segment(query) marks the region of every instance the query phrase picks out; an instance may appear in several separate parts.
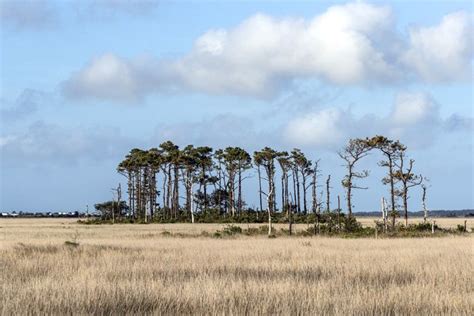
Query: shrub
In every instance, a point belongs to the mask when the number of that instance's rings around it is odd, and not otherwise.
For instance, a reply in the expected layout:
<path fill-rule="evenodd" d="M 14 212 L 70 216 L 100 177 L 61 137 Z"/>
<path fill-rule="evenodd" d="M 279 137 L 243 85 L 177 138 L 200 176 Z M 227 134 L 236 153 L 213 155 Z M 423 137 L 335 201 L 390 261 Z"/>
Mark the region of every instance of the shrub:
<path fill-rule="evenodd" d="M 74 248 L 79 246 L 79 243 L 78 242 L 70 241 L 65 241 L 65 243 L 64 244 L 69 247 L 74 247 Z"/>
<path fill-rule="evenodd" d="M 242 232 L 242 228 L 240 226 L 232 225 L 226 225 L 223 231 L 224 234 L 230 235 L 241 234 Z"/>

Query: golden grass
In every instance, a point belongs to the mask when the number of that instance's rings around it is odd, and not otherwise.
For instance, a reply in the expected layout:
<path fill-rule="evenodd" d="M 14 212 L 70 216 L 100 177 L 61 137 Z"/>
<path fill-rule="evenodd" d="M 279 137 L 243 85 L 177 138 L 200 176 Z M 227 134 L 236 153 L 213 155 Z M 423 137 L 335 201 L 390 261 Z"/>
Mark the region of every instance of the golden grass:
<path fill-rule="evenodd" d="M 84 226 L 63 219 L 47 220 L 0 219 L 1 314 L 5 315 L 22 314 L 206 314 L 337 314 L 341 315 L 378 314 L 443 314 L 470 315 L 474 314 L 473 237 L 463 237 L 392 239 L 284 238 L 245 237 L 218 240 L 207 238 L 172 238 L 161 235 L 162 231 L 194 230 L 198 234 L 203 230 L 216 229 L 216 225 L 114 225 Z M 75 234 L 80 245 L 76 247 L 64 245 L 64 241 L 73 239 Z"/>

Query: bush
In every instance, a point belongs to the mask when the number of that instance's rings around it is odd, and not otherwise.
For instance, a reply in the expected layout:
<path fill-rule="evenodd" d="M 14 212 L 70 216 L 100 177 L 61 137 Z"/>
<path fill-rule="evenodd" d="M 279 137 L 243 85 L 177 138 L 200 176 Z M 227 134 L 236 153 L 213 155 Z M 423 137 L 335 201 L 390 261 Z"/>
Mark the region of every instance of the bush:
<path fill-rule="evenodd" d="M 459 225 L 458 223 L 457 227 L 457 231 L 462 233 L 467 232 L 467 231 L 464 226 L 465 225 Z"/>
<path fill-rule="evenodd" d="M 78 242 L 70 241 L 65 241 L 65 243 L 64 243 L 66 246 L 75 248 L 79 246 L 79 243 Z"/>
<path fill-rule="evenodd" d="M 241 234 L 242 232 L 242 228 L 240 226 L 232 225 L 226 225 L 224 229 L 223 228 L 223 233 L 229 235 Z"/>

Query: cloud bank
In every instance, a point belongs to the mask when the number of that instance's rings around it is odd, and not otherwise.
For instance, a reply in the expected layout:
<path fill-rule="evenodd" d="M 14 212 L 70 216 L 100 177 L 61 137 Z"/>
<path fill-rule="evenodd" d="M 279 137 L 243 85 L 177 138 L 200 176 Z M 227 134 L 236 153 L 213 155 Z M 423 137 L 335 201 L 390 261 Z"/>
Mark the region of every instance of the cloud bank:
<path fill-rule="evenodd" d="M 473 132 L 473 119 L 455 114 L 443 119 L 439 112 L 440 106 L 428 95 L 424 93 L 399 93 L 396 97 L 389 114 L 383 118 L 373 115 L 365 115 L 357 118 L 351 111 L 338 108 L 328 108 L 308 113 L 290 120 L 283 129 L 282 138 L 287 144 L 316 148 L 323 148 L 336 150 L 345 144 L 349 138 L 365 137 L 377 134 L 400 140 L 411 148 L 425 148 L 431 145 L 441 132 Z"/>
<path fill-rule="evenodd" d="M 471 69 L 473 54 L 472 42 L 473 26 L 469 14 L 458 12 L 447 15 L 435 26 L 410 28 L 408 39 L 398 32 L 390 8 L 358 2 L 333 6 L 310 20 L 295 18 L 276 18 L 263 14 L 254 15 L 233 28 L 210 30 L 196 39 L 190 52 L 177 59 L 165 60 L 152 57 L 124 58 L 111 53 L 98 56 L 63 82 L 63 93 L 72 99 L 93 98 L 127 102 L 140 99 L 152 93 L 186 90 L 216 95 L 239 95 L 270 99 L 289 87 L 297 80 L 314 79 L 338 86 L 391 84 L 410 81 L 431 82 L 461 81 L 472 79 Z"/>

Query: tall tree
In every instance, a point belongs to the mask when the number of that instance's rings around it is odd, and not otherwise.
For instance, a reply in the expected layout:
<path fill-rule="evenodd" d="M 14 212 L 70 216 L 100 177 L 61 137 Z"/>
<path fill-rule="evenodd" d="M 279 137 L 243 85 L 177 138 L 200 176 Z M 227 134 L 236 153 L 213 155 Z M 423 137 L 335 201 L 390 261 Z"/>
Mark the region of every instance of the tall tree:
<path fill-rule="evenodd" d="M 404 166 L 406 155 L 404 150 L 400 150 L 398 154 L 398 158 L 395 162 L 397 169 L 394 174 L 394 179 L 400 182 L 402 186 L 398 193 L 398 194 L 402 199 L 403 203 L 404 217 L 405 221 L 405 225 L 408 226 L 408 199 L 409 197 L 408 192 L 411 187 L 417 186 L 422 184 L 423 178 L 421 175 L 417 175 L 413 173 L 413 166 L 415 161 L 412 159 L 409 160 L 407 168 Z"/>
<path fill-rule="evenodd" d="M 387 159 L 380 162 L 379 163 L 380 166 L 387 167 L 388 173 L 386 177 L 381 181 L 385 184 L 390 184 L 390 189 L 391 207 L 392 217 L 395 218 L 396 216 L 396 191 L 395 184 L 396 180 L 394 174 L 395 163 L 398 158 L 399 152 L 404 150 L 407 148 L 398 141 L 394 141 L 387 138 L 383 136 L 378 135 L 366 140 L 367 144 L 372 148 L 376 148 L 380 150 Z"/>
<path fill-rule="evenodd" d="M 127 188 L 128 200 L 129 200 L 128 204 L 130 208 L 130 215 L 133 216 L 135 211 L 134 206 L 135 201 L 134 200 L 135 195 L 134 190 L 134 179 L 135 167 L 133 164 L 131 154 L 130 152 L 129 154 L 127 154 L 124 160 L 120 162 L 117 168 L 117 170 L 120 174 L 124 175 L 127 179 Z"/>
<path fill-rule="evenodd" d="M 157 175 L 160 169 L 162 159 L 160 150 L 156 148 L 150 148 L 147 153 L 147 161 L 149 169 L 150 176 L 149 195 L 150 217 L 153 219 L 155 213 L 157 202 L 156 200 L 159 194 L 157 187 Z"/>
<path fill-rule="evenodd" d="M 193 145 L 187 145 L 182 151 L 180 156 L 182 169 L 182 177 L 186 193 L 185 208 L 188 213 L 192 216 L 194 211 L 192 209 L 193 205 L 193 184 L 195 181 L 197 169 L 198 168 L 197 163 L 196 151 Z"/>
<path fill-rule="evenodd" d="M 319 169 L 319 164 L 320 160 L 318 159 L 319 160 L 315 160 L 313 169 L 312 176 L 313 177 L 311 185 L 312 185 L 312 210 L 314 214 L 316 214 L 319 208 L 318 207 L 317 190 L 318 184 L 317 186 L 317 181 L 319 174 L 320 170 Z"/>
<path fill-rule="evenodd" d="M 244 179 L 243 176 L 243 172 L 251 168 L 251 157 L 249 153 L 243 149 L 238 147 L 237 151 L 237 155 L 238 175 L 238 194 L 237 209 L 240 217 L 240 215 L 243 207 L 242 188 L 242 183 Z"/>
<path fill-rule="evenodd" d="M 262 183 L 261 166 L 263 162 L 260 155 L 255 155 L 255 153 L 254 152 L 253 161 L 254 165 L 257 167 L 258 181 L 259 191 L 258 189 L 259 195 L 259 204 L 260 208 L 259 211 L 261 212 L 263 211 L 263 207 L 262 194 L 263 194 L 262 189 Z"/>
<path fill-rule="evenodd" d="M 426 181 L 430 181 L 425 177 L 423 179 L 425 183 L 422 184 L 422 204 L 424 215 L 424 221 L 426 224 L 428 217 L 428 209 L 426 205 L 426 200 L 427 188 Z"/>
<path fill-rule="evenodd" d="M 219 210 L 219 214 L 227 213 L 227 201 L 225 201 L 224 206 L 222 205 L 223 199 L 227 194 L 225 193 L 227 186 L 225 171 L 224 164 L 225 159 L 224 158 L 224 151 L 221 149 L 217 149 L 214 153 L 214 157 L 216 161 L 215 166 L 217 173 L 218 181 L 217 181 L 219 189 L 217 191 L 217 196 L 216 194 L 217 202 L 216 200 Z"/>
<path fill-rule="evenodd" d="M 274 211 L 275 199 L 275 186 L 274 182 L 275 170 L 275 159 L 279 157 L 280 153 L 268 147 L 266 147 L 260 151 L 254 152 L 254 161 L 258 161 L 263 168 L 266 174 L 267 178 L 268 186 L 268 190 L 266 194 L 267 200 L 268 222 L 269 229 L 268 234 L 270 237 L 272 230 L 272 215 Z"/>
<path fill-rule="evenodd" d="M 300 213 L 301 211 L 301 206 L 300 183 L 300 169 L 302 165 L 306 162 L 306 158 L 300 149 L 296 148 L 292 150 L 291 155 L 293 171 L 293 177 L 294 189 L 295 199 L 297 206 L 297 212 Z"/>
<path fill-rule="evenodd" d="M 239 147 L 227 147 L 223 153 L 223 159 L 228 179 L 228 204 L 230 208 L 232 216 L 235 216 L 236 208 L 239 215 L 242 210 L 242 184 L 243 178 L 242 176 L 243 172 L 251 167 L 251 158 L 249 154 L 243 149 Z M 235 186 L 237 180 L 237 187 L 238 191 L 237 200 L 236 204 L 236 199 Z"/>
<path fill-rule="evenodd" d="M 170 211 L 170 216 L 174 216 L 176 218 L 179 207 L 179 172 L 180 154 L 179 147 L 169 140 L 159 145 L 162 152 L 162 167 L 167 179 L 166 195 L 165 206 L 164 204 L 165 209 Z"/>
<path fill-rule="evenodd" d="M 199 188 L 199 192 L 202 193 L 203 199 L 203 205 L 202 203 L 201 208 L 205 213 L 208 208 L 208 201 L 207 188 L 210 176 L 208 173 L 213 164 L 213 159 L 212 161 L 213 153 L 213 148 L 206 146 L 196 147 L 197 162 L 200 172 L 199 181 L 200 185 Z"/>
<path fill-rule="evenodd" d="M 287 216 L 290 217 L 289 189 L 288 187 L 289 183 L 288 178 L 289 180 L 288 174 L 292 167 L 292 163 L 287 152 L 281 152 L 279 157 L 277 158 L 280 168 L 282 172 L 281 179 L 281 185 L 282 193 L 281 191 L 282 207 L 282 211 L 287 213 Z"/>
<path fill-rule="evenodd" d="M 331 211 L 330 206 L 330 183 L 331 175 L 328 175 L 328 177 L 326 181 L 326 211 L 329 212 Z"/>
<path fill-rule="evenodd" d="M 368 189 L 365 187 L 359 187 L 354 183 L 354 179 L 359 179 L 367 177 L 369 173 L 367 169 L 361 172 L 355 171 L 355 165 L 359 160 L 368 155 L 368 152 L 372 149 L 368 145 L 366 141 L 359 139 L 351 139 L 347 145 L 338 154 L 345 162 L 347 173 L 343 179 L 342 184 L 346 191 L 346 197 L 348 213 L 349 216 L 352 216 L 352 189 Z"/>

